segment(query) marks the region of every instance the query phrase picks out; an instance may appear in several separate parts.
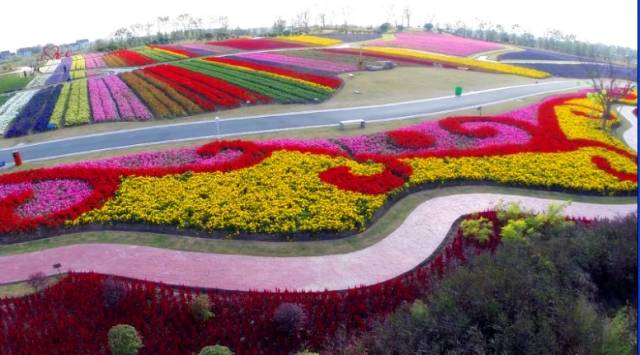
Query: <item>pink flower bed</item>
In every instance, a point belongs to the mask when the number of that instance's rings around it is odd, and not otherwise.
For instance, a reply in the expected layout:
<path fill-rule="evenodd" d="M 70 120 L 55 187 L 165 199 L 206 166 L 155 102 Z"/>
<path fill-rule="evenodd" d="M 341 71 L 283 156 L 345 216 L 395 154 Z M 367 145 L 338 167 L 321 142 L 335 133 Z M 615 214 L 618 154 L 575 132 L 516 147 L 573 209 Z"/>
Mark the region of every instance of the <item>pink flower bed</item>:
<path fill-rule="evenodd" d="M 117 120 L 119 117 L 116 106 L 106 85 L 102 79 L 96 78 L 92 78 L 88 80 L 89 97 L 91 105 L 92 115 L 94 122 L 100 122 Z"/>
<path fill-rule="evenodd" d="M 339 73 L 357 71 L 358 69 L 355 64 L 342 63 L 301 57 L 289 56 L 273 53 L 268 53 L 251 53 L 239 55 L 238 57 L 261 61 L 272 62 L 306 68 L 310 68 L 335 73 Z"/>
<path fill-rule="evenodd" d="M 196 148 L 182 148 L 178 149 L 134 154 L 124 156 L 71 164 L 65 166 L 73 167 L 134 168 L 145 168 L 172 167 L 190 164 L 215 164 L 226 161 L 230 161 L 240 156 L 240 151 L 232 150 L 225 150 L 213 156 L 207 156 L 198 154 Z"/>
<path fill-rule="evenodd" d="M 108 87 L 115 102 L 116 102 L 121 119 L 132 119 L 147 120 L 152 118 L 152 114 L 141 101 L 119 77 L 115 75 L 110 75 L 102 79 Z"/>
<path fill-rule="evenodd" d="M 95 53 L 91 53 L 89 54 L 85 54 L 84 56 L 86 69 L 90 69 L 99 68 L 105 67 L 106 65 L 103 59 L 103 55 L 101 54 Z"/>
<path fill-rule="evenodd" d="M 49 214 L 53 212 L 63 210 L 83 201 L 91 194 L 91 188 L 89 184 L 85 182 L 76 180 L 50 180 L 33 183 L 24 183 L 18 184 L 0 185 L 0 199 L 12 194 L 20 193 L 26 190 L 32 190 L 33 196 L 29 201 L 24 204 L 19 206 L 16 211 L 20 216 L 27 217 L 35 217 Z"/>
<path fill-rule="evenodd" d="M 477 53 L 482 52 L 495 50 L 503 48 L 502 44 L 478 40 L 465 38 L 447 34 L 442 34 L 427 32 L 405 32 L 401 33 L 397 33 L 395 39 L 390 41 L 380 40 L 369 43 L 374 46 L 398 47 L 433 52 L 459 56 L 466 56 Z"/>

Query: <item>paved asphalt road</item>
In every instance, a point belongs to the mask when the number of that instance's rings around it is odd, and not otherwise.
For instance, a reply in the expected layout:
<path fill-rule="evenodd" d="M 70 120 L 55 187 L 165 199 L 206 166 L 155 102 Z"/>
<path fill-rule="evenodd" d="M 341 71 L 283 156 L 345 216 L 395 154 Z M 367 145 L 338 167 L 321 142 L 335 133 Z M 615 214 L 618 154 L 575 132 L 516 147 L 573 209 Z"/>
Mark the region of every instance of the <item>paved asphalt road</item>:
<path fill-rule="evenodd" d="M 180 123 L 144 128 L 117 131 L 28 144 L 0 149 L 0 161 L 6 161 L 8 165 L 12 162 L 11 152 L 18 149 L 21 153 L 24 161 L 44 160 L 58 157 L 97 151 L 118 149 L 138 145 L 148 145 L 171 141 L 182 141 L 206 138 L 227 137 L 243 134 L 324 126 L 333 126 L 344 120 L 363 119 L 367 121 L 380 121 L 453 111 L 501 102 L 548 92 L 559 91 L 577 87 L 576 80 L 565 80 L 471 92 L 458 97 L 445 97 L 400 103 L 318 111 L 310 111 L 262 116 L 240 117 L 220 120 L 218 128 L 213 120 L 185 123 Z"/>

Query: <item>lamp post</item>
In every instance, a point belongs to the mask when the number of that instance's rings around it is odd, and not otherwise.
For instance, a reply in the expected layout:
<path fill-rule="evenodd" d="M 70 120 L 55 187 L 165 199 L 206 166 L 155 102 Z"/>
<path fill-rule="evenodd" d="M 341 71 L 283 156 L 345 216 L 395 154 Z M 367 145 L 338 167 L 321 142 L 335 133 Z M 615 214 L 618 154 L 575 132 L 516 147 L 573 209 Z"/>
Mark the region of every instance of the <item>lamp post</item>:
<path fill-rule="evenodd" d="M 216 130 L 216 140 L 219 139 L 220 135 L 220 122 L 219 124 L 220 119 L 217 115 L 215 118 Z"/>

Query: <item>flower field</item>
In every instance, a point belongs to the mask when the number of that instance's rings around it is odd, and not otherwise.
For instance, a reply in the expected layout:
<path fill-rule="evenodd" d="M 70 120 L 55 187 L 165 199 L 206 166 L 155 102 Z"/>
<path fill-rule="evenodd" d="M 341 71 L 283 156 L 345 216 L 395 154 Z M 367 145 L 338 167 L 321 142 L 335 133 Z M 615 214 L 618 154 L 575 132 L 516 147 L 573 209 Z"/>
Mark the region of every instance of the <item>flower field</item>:
<path fill-rule="evenodd" d="M 33 96 L 8 125 L 4 135 L 8 138 L 25 135 L 31 132 L 41 132 L 48 129 L 48 123 L 61 90 L 61 85 L 47 87 L 37 92 Z"/>
<path fill-rule="evenodd" d="M 449 55 L 423 52 L 409 49 L 386 47 L 364 47 L 363 51 L 366 55 L 379 58 L 386 59 L 403 61 L 423 65 L 433 65 L 436 63 L 444 67 L 455 68 L 463 67 L 475 70 L 517 75 L 534 78 L 548 78 L 550 74 L 540 70 L 519 66 L 493 62 L 481 61 L 470 58 L 458 57 Z M 338 53 L 345 53 L 355 55 L 358 51 L 351 49 L 328 49 L 327 51 Z"/>
<path fill-rule="evenodd" d="M 621 142 L 599 130 L 599 121 L 590 117 L 593 109 L 583 93 L 549 98 L 542 103 L 493 117 L 452 117 L 382 133 L 333 139 L 213 142 L 196 149 L 158 152 L 0 175 L 0 200 L 5 208 L 0 211 L 0 232 L 5 233 L 22 233 L 39 227 L 62 228 L 66 225 L 102 224 L 107 228 L 112 223 L 173 227 L 224 233 L 308 234 L 362 230 L 371 222 L 377 211 L 395 195 L 430 186 L 463 181 L 488 181 L 500 184 L 607 194 L 630 194 L 637 190 L 637 156 Z M 63 204 L 45 214 L 29 214 L 20 208 L 34 199 L 57 207 L 60 203 L 50 195 L 41 196 L 37 190 L 22 184 L 51 181 L 76 181 L 74 192 L 83 196 L 73 204 Z M 130 74 L 148 83 L 145 74 L 161 81 L 175 73 L 186 80 L 198 80 L 196 75 L 191 79 L 175 68 L 157 74 L 153 71 Z"/>
<path fill-rule="evenodd" d="M 497 50 L 503 48 L 502 44 L 460 37 L 448 34 L 441 34 L 429 32 L 402 32 L 395 34 L 394 40 L 379 40 L 367 43 L 371 46 L 388 47 L 392 47 L 417 50 L 440 53 L 455 56 L 468 56 L 476 53 Z"/>
<path fill-rule="evenodd" d="M 293 55 L 288 55 L 276 53 L 248 53 L 235 56 L 235 58 L 260 62 L 285 68 L 292 68 L 296 70 L 317 73 L 323 75 L 333 75 L 348 72 L 353 72 L 359 70 L 356 64 L 341 63 L 341 62 L 301 57 Z"/>
<path fill-rule="evenodd" d="M 303 44 L 272 39 L 260 38 L 236 38 L 238 39 L 233 39 L 218 41 L 209 42 L 206 44 L 217 46 L 228 47 L 245 51 L 274 49 L 304 47 Z"/>
<path fill-rule="evenodd" d="M 174 65 L 160 64 L 119 74 L 100 77 L 93 76 L 95 68 L 87 70 L 88 65 L 101 65 L 102 56 L 66 58 L 53 64 L 57 66 L 49 81 L 59 80 L 58 70 L 68 64 L 67 79 L 69 72 L 76 79 L 59 86 L 60 96 L 54 99 L 52 111 L 39 111 L 32 108 L 41 106 L 41 97 L 49 97 L 50 89 L 29 95 L 19 94 L 0 107 L 0 132 L 6 132 L 5 137 L 14 137 L 45 130 L 91 123 L 124 120 L 147 120 L 153 118 L 171 118 L 248 105 L 272 103 L 304 103 L 324 101 L 333 95 L 343 82 L 333 74 L 350 67 L 325 61 L 309 60 L 297 57 L 279 56 L 274 54 L 266 57 L 272 61 L 235 57 L 208 57 L 178 62 Z M 120 51 L 103 56 L 107 63 L 117 60 L 124 65 L 133 65 L 127 58 L 141 58 L 141 54 L 131 51 Z M 25 127 L 8 131 L 18 118 L 23 120 L 38 114 L 37 120 L 42 123 L 35 129 Z M 321 66 L 326 70 L 306 70 L 304 66 Z M 33 106 L 29 105 L 32 100 L 40 100 Z M 162 47 L 161 53 L 169 50 Z M 183 60 L 187 54 L 180 54 Z M 173 49 L 177 54 L 179 49 Z"/>

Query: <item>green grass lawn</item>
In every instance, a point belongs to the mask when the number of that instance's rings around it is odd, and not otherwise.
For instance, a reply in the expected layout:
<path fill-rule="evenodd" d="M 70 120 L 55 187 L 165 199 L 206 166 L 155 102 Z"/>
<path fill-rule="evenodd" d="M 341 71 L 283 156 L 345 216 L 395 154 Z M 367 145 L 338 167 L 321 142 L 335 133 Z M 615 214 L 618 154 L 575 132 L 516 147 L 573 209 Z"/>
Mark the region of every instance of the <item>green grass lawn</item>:
<path fill-rule="evenodd" d="M 106 243 L 139 245 L 178 250 L 233 254 L 268 256 L 308 256 L 346 253 L 365 248 L 378 242 L 394 231 L 417 206 L 426 201 L 435 197 L 466 193 L 498 193 L 595 203 L 635 203 L 635 197 L 604 197 L 579 195 L 518 188 L 483 186 L 461 186 L 424 190 L 413 193 L 396 202 L 387 212 L 365 231 L 356 235 L 335 240 L 278 242 L 218 239 L 211 239 L 143 232 L 129 232 L 113 231 L 87 232 L 64 235 L 28 242 L 0 246 L 0 256 L 30 252 L 68 245 L 92 243 Z"/>
<path fill-rule="evenodd" d="M 0 93 L 3 93 L 22 89 L 34 78 L 30 76 L 24 77 L 21 72 L 20 74 L 9 74 L 0 76 Z"/>

